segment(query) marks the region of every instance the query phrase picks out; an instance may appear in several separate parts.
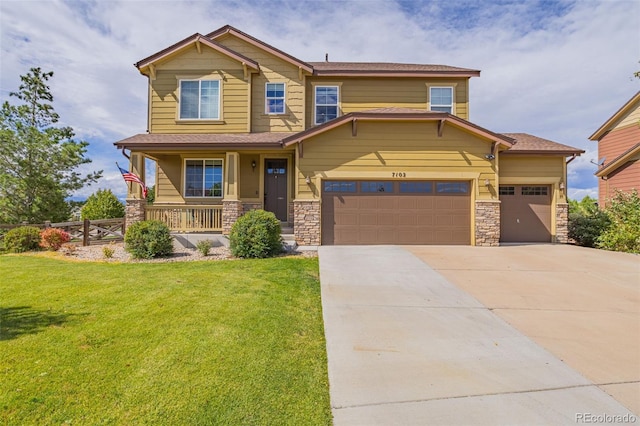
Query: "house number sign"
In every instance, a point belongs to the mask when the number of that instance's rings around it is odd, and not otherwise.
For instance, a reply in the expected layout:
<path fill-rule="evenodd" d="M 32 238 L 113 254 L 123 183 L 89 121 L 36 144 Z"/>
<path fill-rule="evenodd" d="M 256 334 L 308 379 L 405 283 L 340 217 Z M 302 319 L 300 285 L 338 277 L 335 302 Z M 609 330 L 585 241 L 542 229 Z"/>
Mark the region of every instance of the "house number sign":
<path fill-rule="evenodd" d="M 404 172 L 392 172 L 392 177 L 396 178 L 404 178 L 406 177 L 406 173 Z"/>

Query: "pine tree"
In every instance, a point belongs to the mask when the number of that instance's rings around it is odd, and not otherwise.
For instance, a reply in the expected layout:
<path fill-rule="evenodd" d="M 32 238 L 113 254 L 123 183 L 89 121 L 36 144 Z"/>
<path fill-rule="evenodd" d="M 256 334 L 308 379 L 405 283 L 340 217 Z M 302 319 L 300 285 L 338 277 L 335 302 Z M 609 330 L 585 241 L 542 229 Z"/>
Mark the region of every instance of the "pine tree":
<path fill-rule="evenodd" d="M 52 105 L 53 97 L 46 82 L 53 76 L 53 72 L 44 72 L 39 68 L 31 68 L 30 72 L 20 77 L 22 82 L 18 91 L 9 94 L 23 102 L 15 106 L 5 100 L 0 111 L 0 223 L 19 223 L 25 221 L 32 223 L 41 223 L 46 220 L 61 221 L 68 219 L 70 208 L 66 200 L 72 192 L 98 180 L 101 176 L 102 171 L 95 172 L 82 176 L 77 170 L 78 166 L 92 162 L 85 155 L 87 150 L 88 142 L 73 140 L 75 135 L 71 127 L 56 127 L 59 117 Z"/>

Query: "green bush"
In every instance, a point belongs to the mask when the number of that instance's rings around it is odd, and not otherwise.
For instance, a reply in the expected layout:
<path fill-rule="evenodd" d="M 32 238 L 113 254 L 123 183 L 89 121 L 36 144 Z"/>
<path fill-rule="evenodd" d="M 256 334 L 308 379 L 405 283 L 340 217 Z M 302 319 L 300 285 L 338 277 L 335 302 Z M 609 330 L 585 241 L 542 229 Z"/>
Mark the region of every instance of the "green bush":
<path fill-rule="evenodd" d="M 202 240 L 197 242 L 196 247 L 199 252 L 204 256 L 207 256 L 212 246 L 212 242 L 209 240 Z"/>
<path fill-rule="evenodd" d="M 596 209 L 591 212 L 578 211 L 569 214 L 568 231 L 569 238 L 574 240 L 577 245 L 588 247 L 596 247 L 598 238 L 610 225 L 610 221 L 608 215 L 600 210 Z"/>
<path fill-rule="evenodd" d="M 230 234 L 230 248 L 233 255 L 237 257 L 246 258 L 263 258 L 272 256 L 282 252 L 283 246 L 280 223 L 273 213 L 262 210 L 252 210 L 239 218 L 232 227 Z"/>
<path fill-rule="evenodd" d="M 173 243 L 169 228 L 163 222 L 151 220 L 137 222 L 127 227 L 124 240 L 126 250 L 131 253 L 134 258 L 139 259 L 150 259 L 156 257 L 169 255 L 173 253 Z"/>
<path fill-rule="evenodd" d="M 613 198 L 607 204 L 606 211 L 611 221 L 611 225 L 598 237 L 598 247 L 608 250 L 619 251 L 634 253 L 640 253 L 640 198 L 636 189 L 632 192 L 628 193 L 617 191 Z"/>
<path fill-rule="evenodd" d="M 121 218 L 125 216 L 125 207 L 109 189 L 105 190 L 99 190 L 93 194 L 90 195 L 81 210 L 81 218 L 92 220 L 117 218 Z"/>
<path fill-rule="evenodd" d="M 12 229 L 5 234 L 4 243 L 5 249 L 10 252 L 17 253 L 38 250 L 41 238 L 40 235 L 40 228 L 29 226 L 23 226 Z"/>

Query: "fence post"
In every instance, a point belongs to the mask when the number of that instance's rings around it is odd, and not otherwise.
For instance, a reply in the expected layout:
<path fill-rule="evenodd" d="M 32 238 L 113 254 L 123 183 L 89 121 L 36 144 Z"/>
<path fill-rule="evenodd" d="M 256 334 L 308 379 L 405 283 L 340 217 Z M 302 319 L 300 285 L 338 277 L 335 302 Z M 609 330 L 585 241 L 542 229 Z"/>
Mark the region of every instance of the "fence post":
<path fill-rule="evenodd" d="M 44 228 L 46 229 L 51 227 L 51 221 L 45 221 L 44 224 Z"/>
<path fill-rule="evenodd" d="M 90 220 L 88 219 L 84 219 L 83 224 L 83 246 L 89 246 L 90 244 L 89 240 Z"/>

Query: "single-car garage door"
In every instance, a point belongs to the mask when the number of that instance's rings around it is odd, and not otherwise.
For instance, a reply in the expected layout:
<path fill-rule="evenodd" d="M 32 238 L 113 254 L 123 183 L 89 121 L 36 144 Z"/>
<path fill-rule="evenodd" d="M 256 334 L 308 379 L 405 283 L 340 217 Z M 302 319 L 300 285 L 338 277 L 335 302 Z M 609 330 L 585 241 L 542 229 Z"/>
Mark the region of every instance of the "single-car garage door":
<path fill-rule="evenodd" d="M 499 189 L 501 204 L 501 226 L 501 242 L 551 242 L 551 188 L 545 185 L 541 186 L 527 185 L 501 185 Z"/>
<path fill-rule="evenodd" d="M 470 182 L 463 181 L 370 181 L 342 180 L 344 181 L 323 181 L 322 192 L 322 244 L 328 245 L 405 244 L 455 244 L 466 245 L 470 244 L 471 223 L 470 214 Z"/>

